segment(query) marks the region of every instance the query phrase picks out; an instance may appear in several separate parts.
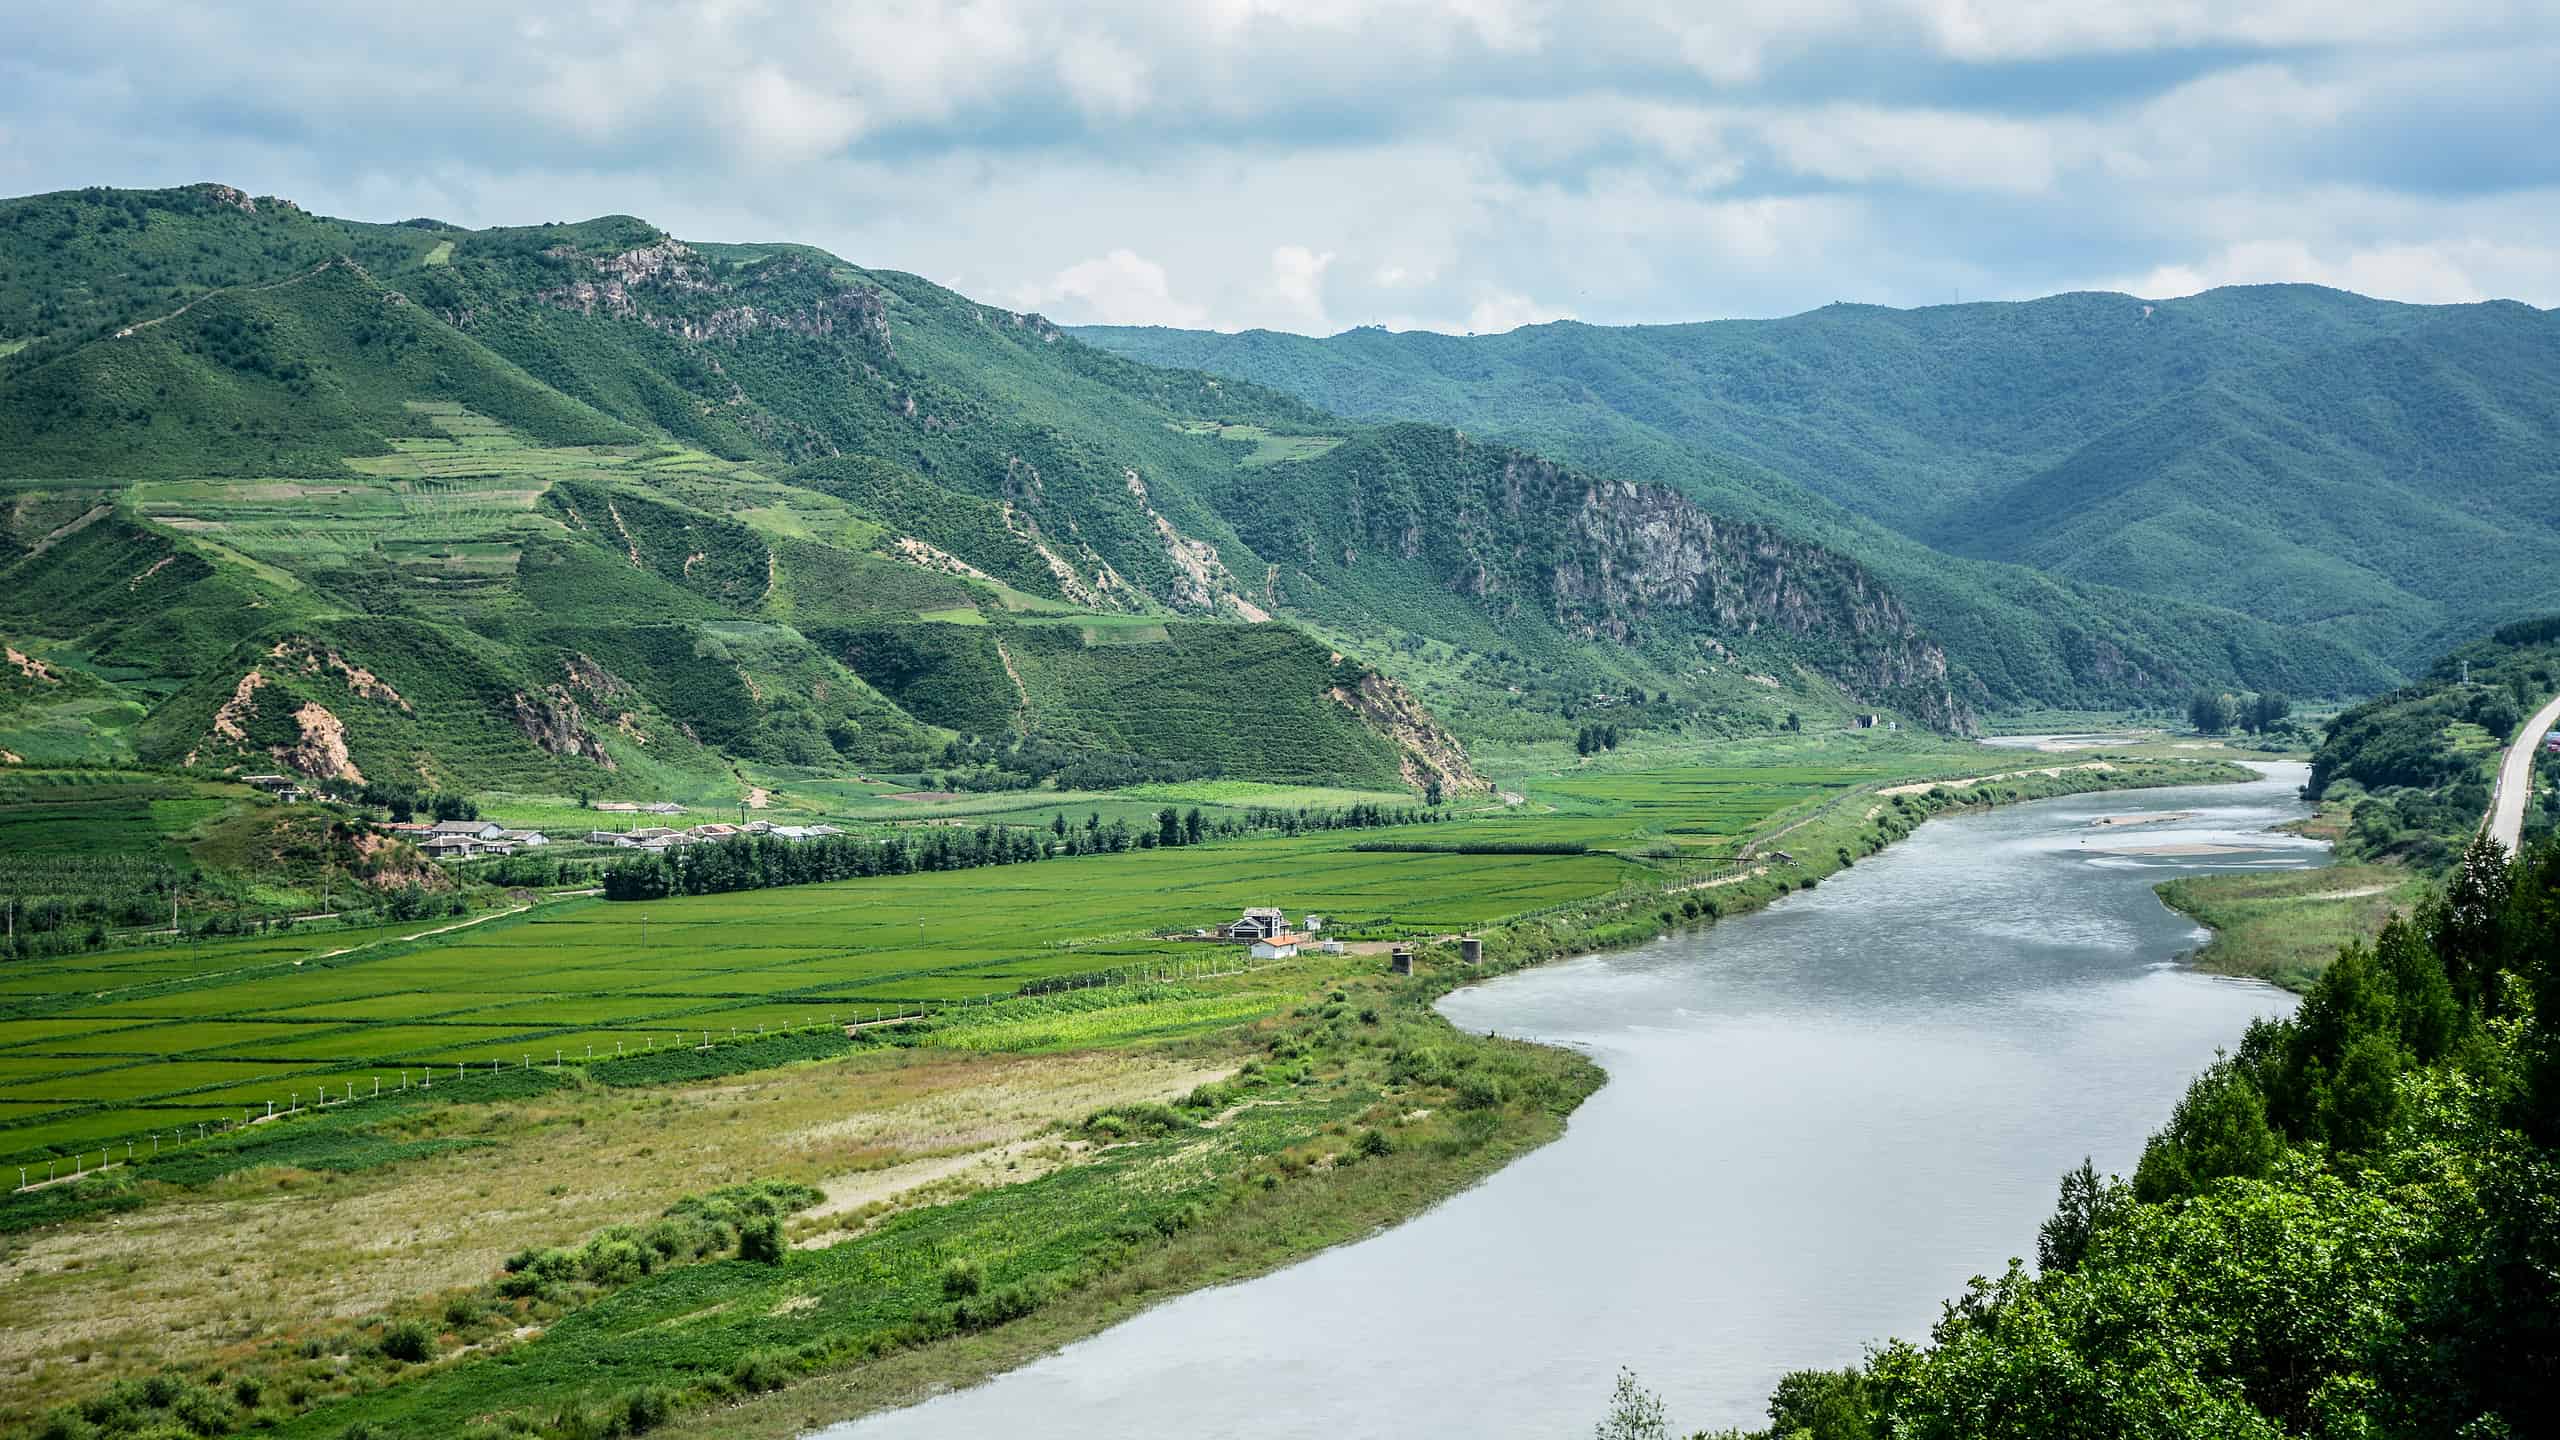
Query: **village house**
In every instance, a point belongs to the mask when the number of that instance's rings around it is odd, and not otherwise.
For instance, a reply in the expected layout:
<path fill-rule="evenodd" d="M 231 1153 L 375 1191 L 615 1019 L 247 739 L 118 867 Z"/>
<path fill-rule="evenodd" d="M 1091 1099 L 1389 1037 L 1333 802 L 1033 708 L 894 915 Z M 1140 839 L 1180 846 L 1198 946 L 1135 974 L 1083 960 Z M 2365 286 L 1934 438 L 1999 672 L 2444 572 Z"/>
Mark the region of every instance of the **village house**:
<path fill-rule="evenodd" d="M 739 826 L 721 822 L 710 822 L 693 827 L 689 833 L 699 840 L 708 841 L 723 841 L 740 837 L 746 832 Z"/>
<path fill-rule="evenodd" d="M 1264 938 L 1255 940 L 1250 947 L 1251 956 L 1256 959 L 1284 959 L 1296 957 L 1300 952 L 1303 937 L 1284 931 Z"/>
<path fill-rule="evenodd" d="M 1286 912 L 1276 907 L 1255 907 L 1244 910 L 1240 918 L 1230 922 L 1219 932 L 1224 939 L 1245 941 L 1266 940 L 1288 932 Z"/>
<path fill-rule="evenodd" d="M 512 844 L 526 847 L 538 847 L 550 843 L 546 835 L 541 831 L 508 829 L 501 832 L 500 839 Z"/>
<path fill-rule="evenodd" d="M 460 836 L 486 842 L 499 841 L 504 834 L 504 828 L 493 821 L 479 820 L 446 820 L 435 822 L 431 828 L 431 834 L 438 836 Z"/>

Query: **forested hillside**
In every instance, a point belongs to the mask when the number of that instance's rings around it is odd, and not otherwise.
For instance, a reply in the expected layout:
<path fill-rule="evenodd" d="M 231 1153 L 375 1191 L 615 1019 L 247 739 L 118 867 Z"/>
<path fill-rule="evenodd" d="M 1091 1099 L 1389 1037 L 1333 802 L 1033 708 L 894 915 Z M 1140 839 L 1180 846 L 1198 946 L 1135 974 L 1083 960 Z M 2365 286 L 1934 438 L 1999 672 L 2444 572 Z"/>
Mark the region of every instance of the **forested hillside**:
<path fill-rule="evenodd" d="M 632 217 L 498 230 L 335 221 L 218 185 L 145 192 L 83 190 L 1 203 L 0 632 L 28 662 L 0 713 L 0 750 L 22 759 L 291 769 L 322 780 L 654 794 L 734 790 L 740 766 L 917 768 L 967 734 L 1052 767 L 1068 751 L 1112 772 L 1472 784 L 1459 748 L 1415 696 L 1475 735 L 1564 736 L 1601 708 L 1628 724 L 1769 730 L 1798 715 L 1889 709 L 1920 725 L 1961 730 L 1993 688 L 1957 668 L 1882 582 L 1841 554 L 1759 526 L 1720 521 L 1677 492 L 1613 481 L 1439 429 L 1350 425 L 1279 391 L 1138 363 L 1075 341 L 1047 322 L 795 245 L 690 245 Z"/>
<path fill-rule="evenodd" d="M 2406 307 L 2307 286 L 2230 289 L 2159 303 L 2106 293 L 1906 311 L 1843 304 L 1780 320 L 1615 328 L 1563 323 L 1469 338 L 1363 329 L 1329 338 L 1097 328 L 1077 332 L 1124 354 L 1272 384 L 1342 414 L 1456 424 L 1615 474 L 1673 484 L 1709 503 L 1842 548 L 1874 568 L 1999 696 L 2053 700 L 2146 688 L 2164 673 L 2254 675 L 2262 688 L 2350 692 L 2416 669 L 2448 645 L 2535 610 L 2560 578 L 2560 319 L 2520 305 Z"/>
<path fill-rule="evenodd" d="M 2350 818 L 2339 847 L 2352 858 L 2400 858 L 2429 869 L 2449 864 L 2488 808 L 2496 760 L 2523 720 L 2560 690 L 2560 615 L 2515 623 L 2441 657 L 2422 679 L 2344 711 L 2332 724 L 2313 758 L 2308 795 L 2344 807 Z M 2543 803 L 2526 808 L 2525 832 L 2528 839 L 2560 827 L 2560 796 L 2546 794 Z"/>

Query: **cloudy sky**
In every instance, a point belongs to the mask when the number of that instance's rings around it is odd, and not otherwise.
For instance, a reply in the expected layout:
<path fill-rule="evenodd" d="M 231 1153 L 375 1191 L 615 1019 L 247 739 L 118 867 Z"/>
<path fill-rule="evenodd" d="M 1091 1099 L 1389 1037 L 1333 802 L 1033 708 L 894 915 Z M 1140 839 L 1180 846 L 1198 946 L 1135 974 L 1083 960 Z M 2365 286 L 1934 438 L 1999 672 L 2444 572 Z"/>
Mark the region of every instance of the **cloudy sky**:
<path fill-rule="evenodd" d="M 2560 300 L 2560 0 L 1690 0 L 1052 0 L 605 0 L 374 5 L 335 0 L 0 0 L 0 193 L 217 179 L 358 219 L 431 215 L 476 226 L 634 212 L 691 239 L 804 241 L 1062 320 L 1330 332 L 1358 324 L 1489 331 L 1564 315 L 1611 323 L 1787 313 L 1842 299 L 1909 305 L 2108 287 L 2159 297 L 2235 281 L 2310 280 L 2411 301 Z"/>

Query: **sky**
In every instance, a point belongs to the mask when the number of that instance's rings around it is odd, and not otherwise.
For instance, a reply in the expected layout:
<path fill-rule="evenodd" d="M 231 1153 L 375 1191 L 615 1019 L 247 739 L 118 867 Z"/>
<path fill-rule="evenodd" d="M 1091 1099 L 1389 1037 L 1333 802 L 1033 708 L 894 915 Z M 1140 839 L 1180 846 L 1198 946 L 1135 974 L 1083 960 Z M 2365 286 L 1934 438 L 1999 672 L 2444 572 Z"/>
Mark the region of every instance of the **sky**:
<path fill-rule="evenodd" d="M 352 219 L 437 218 L 473 226 L 635 213 L 689 240 L 798 240 L 1061 321 L 1331 333 L 1357 325 L 1487 332 L 1563 317 L 1623 324 L 1788 314 L 1842 299 L 1905 306 L 2111 288 L 2158 299 L 2226 283 L 2310 281 L 2413 302 L 2560 297 L 2560 0 L 2359 4 L 2354 0 L 1284 0 L 443 1 L 415 6 L 321 0 L 0 0 L 0 194 L 217 180 Z"/>

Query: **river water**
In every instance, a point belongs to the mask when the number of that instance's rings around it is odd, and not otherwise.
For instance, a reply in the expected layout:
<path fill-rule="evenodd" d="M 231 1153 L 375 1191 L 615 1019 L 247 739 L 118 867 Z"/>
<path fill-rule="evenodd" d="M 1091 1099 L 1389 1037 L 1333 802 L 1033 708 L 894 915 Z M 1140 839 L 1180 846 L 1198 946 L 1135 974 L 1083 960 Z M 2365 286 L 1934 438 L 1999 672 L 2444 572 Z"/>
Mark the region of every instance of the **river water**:
<path fill-rule="evenodd" d="M 1259 1279 L 1189 1295 L 982 1386 L 822 1432 L 826 1440 L 1092 1437 L 1576 1436 L 1590 1433 L 1622 1364 L 1665 1397 L 1678 1428 L 1760 1423 L 1770 1384 L 1788 1369 L 1854 1363 L 1869 1340 L 1920 1335 L 1967 1279 L 2031 1252 L 2061 1172 L 2084 1157 L 2124 1174 L 2192 1076 L 2256 1017 L 2284 1013 L 2291 999 L 2268 987 L 2196 974 L 2175 962 L 2204 932 L 2160 904 L 2149 887 L 2176 874 L 2325 863 L 2323 848 L 2267 829 L 2300 814 L 2301 765 L 2265 765 L 2256 784 L 2076 797 L 1935 821 L 1884 853 L 1761 912 L 1635 949 L 1524 971 L 1449 995 L 1442 1009 L 1456 1025 L 1584 1047 L 1611 1075 L 1559 1140 L 1410 1223 Z M 2106 816 L 2158 817 L 2140 825 L 2095 825 Z"/>

